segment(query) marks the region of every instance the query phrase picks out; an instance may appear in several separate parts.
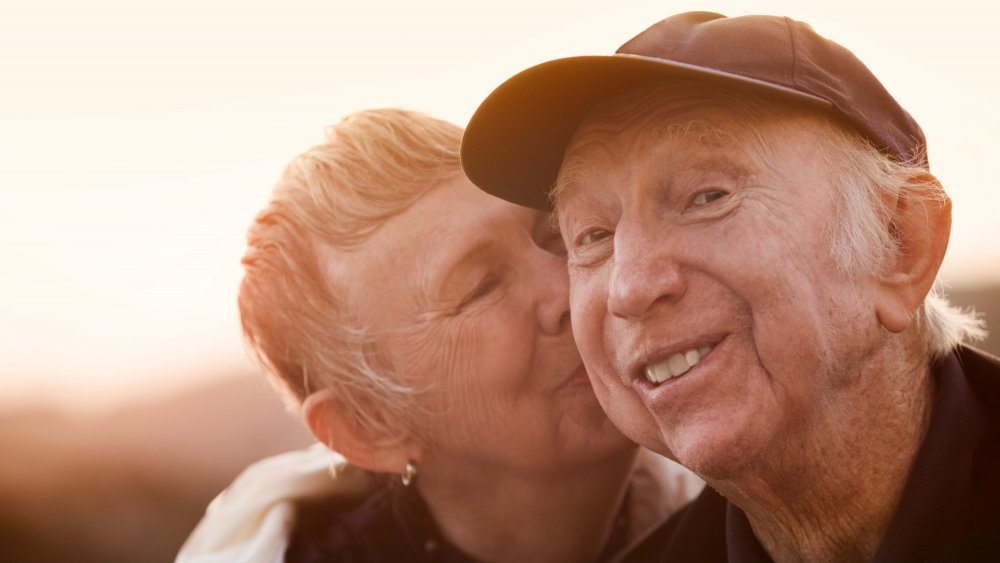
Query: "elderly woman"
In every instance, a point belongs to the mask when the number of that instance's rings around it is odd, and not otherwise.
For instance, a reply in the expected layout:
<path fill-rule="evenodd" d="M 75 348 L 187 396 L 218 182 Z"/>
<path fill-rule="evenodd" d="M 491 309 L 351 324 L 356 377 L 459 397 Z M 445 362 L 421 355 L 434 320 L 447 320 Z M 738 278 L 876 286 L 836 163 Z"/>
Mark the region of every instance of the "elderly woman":
<path fill-rule="evenodd" d="M 266 207 L 251 226 L 239 302 L 245 335 L 267 370 L 301 409 L 306 423 L 322 444 L 345 457 L 349 465 L 333 478 L 318 476 L 316 452 L 301 452 L 253 467 L 216 501 L 181 552 L 178 561 L 245 560 L 328 561 L 594 561 L 610 559 L 659 522 L 690 493 L 676 473 L 668 484 L 661 466 L 635 465 L 637 450 L 607 420 L 595 398 L 570 332 L 566 266 L 560 239 L 547 214 L 505 202 L 478 190 L 462 175 L 458 154 L 462 131 L 454 125 L 401 109 L 355 113 L 330 130 L 328 142 L 304 153 L 289 166 Z"/>

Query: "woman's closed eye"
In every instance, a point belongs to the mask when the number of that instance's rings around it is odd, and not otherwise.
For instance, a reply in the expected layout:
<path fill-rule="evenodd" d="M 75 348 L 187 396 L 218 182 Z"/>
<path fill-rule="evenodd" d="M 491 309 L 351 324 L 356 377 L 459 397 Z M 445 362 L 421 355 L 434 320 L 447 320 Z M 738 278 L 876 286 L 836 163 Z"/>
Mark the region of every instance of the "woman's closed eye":
<path fill-rule="evenodd" d="M 473 290 L 465 297 L 459 307 L 460 309 L 472 304 L 481 299 L 489 295 L 500 286 L 502 279 L 500 275 L 492 273 L 483 277 Z"/>

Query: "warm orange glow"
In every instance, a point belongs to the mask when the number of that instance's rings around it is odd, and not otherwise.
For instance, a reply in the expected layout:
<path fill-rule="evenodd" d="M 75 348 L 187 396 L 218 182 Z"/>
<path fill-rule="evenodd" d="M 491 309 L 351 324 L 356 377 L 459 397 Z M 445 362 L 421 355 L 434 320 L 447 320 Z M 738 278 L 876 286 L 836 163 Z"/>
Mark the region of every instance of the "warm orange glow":
<path fill-rule="evenodd" d="M 998 39 L 1000 13 L 988 3 L 963 0 L 927 6 L 907 1 L 717 1 L 710 3 L 539 1 L 348 3 L 322 2 L 78 2 L 59 0 L 6 6 L 0 26 L 0 228 L 0 397 L 7 403 L 34 396 L 89 407 L 189 384 L 218 372 L 246 370 L 234 305 L 245 226 L 264 202 L 285 161 L 322 138 L 322 127 L 359 108 L 400 105 L 464 123 L 483 96 L 509 75 L 539 61 L 561 56 L 605 53 L 670 11 L 708 8 L 729 14 L 782 13 L 801 19 L 855 51 L 926 128 L 933 167 L 954 199 L 954 231 L 944 274 L 955 286 L 1000 282 L 1000 189 L 990 168 L 1000 151 Z"/>

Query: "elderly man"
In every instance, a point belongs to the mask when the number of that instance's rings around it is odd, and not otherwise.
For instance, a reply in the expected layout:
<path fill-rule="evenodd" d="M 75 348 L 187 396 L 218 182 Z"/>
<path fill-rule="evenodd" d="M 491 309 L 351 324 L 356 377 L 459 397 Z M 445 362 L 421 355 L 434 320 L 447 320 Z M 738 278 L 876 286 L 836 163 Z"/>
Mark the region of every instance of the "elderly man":
<path fill-rule="evenodd" d="M 633 559 L 683 561 L 1000 560 L 1000 362 L 962 344 L 984 332 L 979 320 L 951 307 L 932 288 L 948 243 L 951 202 L 929 169 L 923 132 L 856 56 L 797 21 L 767 16 L 736 17 L 700 12 L 671 16 L 629 41 L 613 56 L 560 59 L 525 70 L 498 88 L 477 110 L 462 142 L 466 174 L 482 189 L 534 208 L 554 205 L 569 252 L 573 329 L 601 403 L 618 426 L 634 440 L 695 470 L 711 487 L 647 540 Z"/>

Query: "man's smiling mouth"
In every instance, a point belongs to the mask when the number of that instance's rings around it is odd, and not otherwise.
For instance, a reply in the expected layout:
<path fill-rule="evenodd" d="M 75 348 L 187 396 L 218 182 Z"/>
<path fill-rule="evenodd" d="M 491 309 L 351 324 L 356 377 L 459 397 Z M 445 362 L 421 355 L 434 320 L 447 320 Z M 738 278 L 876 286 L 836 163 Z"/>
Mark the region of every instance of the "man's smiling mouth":
<path fill-rule="evenodd" d="M 676 353 L 661 361 L 647 365 L 644 370 L 646 380 L 656 385 L 668 380 L 684 375 L 712 350 L 713 346 L 701 346 L 680 353 Z"/>

